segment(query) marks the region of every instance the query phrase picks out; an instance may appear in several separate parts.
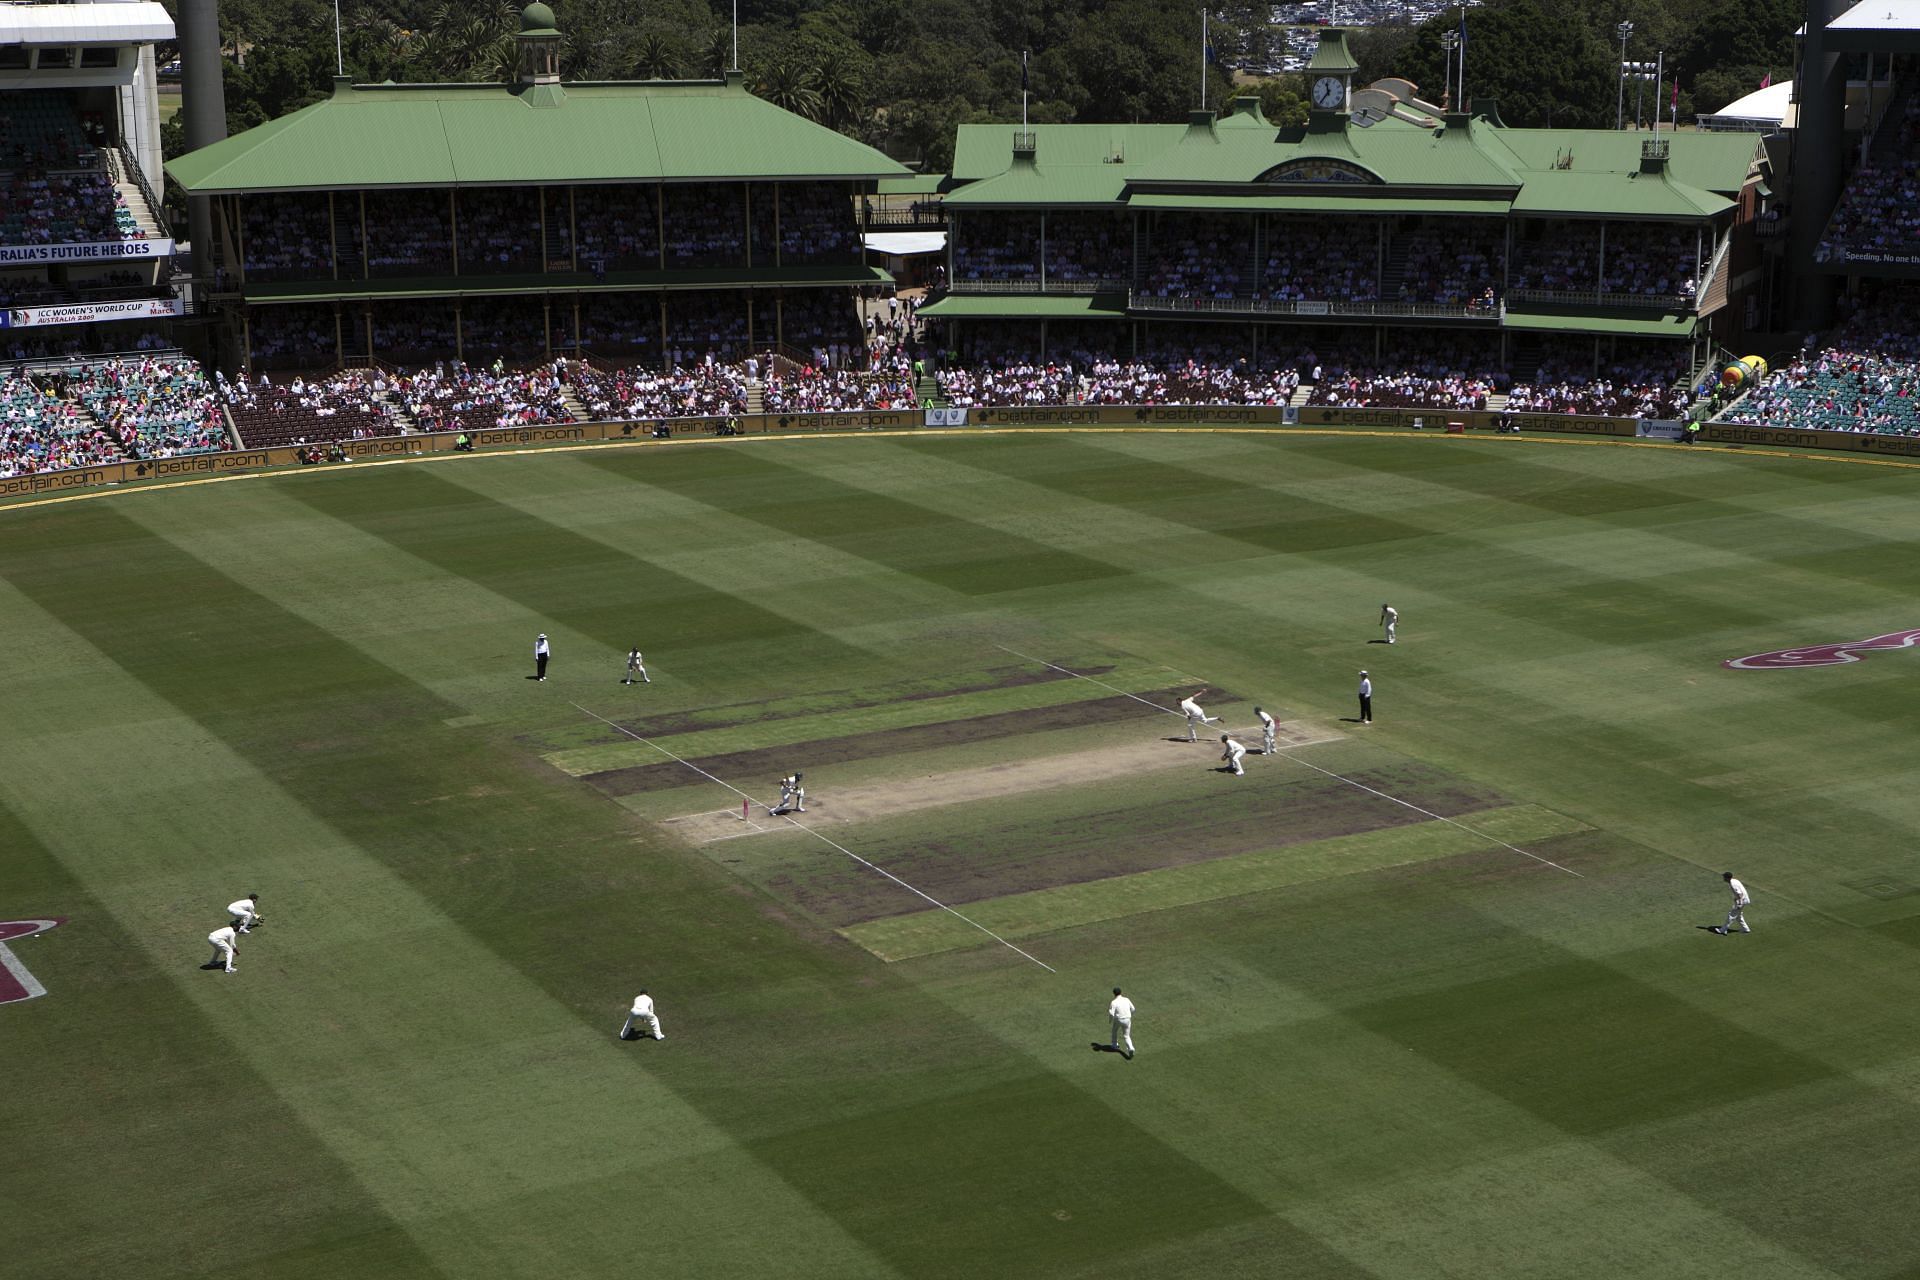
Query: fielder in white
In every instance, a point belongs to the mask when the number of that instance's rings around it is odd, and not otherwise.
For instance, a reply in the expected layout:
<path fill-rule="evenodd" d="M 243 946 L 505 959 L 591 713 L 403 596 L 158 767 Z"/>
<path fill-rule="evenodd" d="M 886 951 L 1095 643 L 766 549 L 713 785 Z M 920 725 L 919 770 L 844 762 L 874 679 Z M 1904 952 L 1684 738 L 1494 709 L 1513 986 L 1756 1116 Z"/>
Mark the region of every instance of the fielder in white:
<path fill-rule="evenodd" d="M 1198 742 L 1197 729 L 1204 725 L 1219 722 L 1219 717 L 1209 717 L 1196 701 L 1197 694 L 1183 699 L 1179 706 L 1179 711 L 1187 717 L 1190 742 Z"/>
<path fill-rule="evenodd" d="M 214 931 L 207 936 L 215 951 L 209 962 L 209 966 L 224 963 L 224 972 L 231 973 L 236 972 L 237 933 L 234 927 L 229 925 Z"/>
<path fill-rule="evenodd" d="M 1223 751 L 1222 760 L 1230 771 L 1236 776 L 1244 776 L 1243 760 L 1246 753 L 1246 747 L 1228 734 L 1222 734 Z"/>
<path fill-rule="evenodd" d="M 1116 987 L 1109 1007 L 1110 1023 L 1110 1048 L 1122 1050 L 1126 1059 L 1131 1060 L 1135 1052 L 1131 1034 L 1131 1024 L 1135 1008 L 1134 1003 L 1122 993 L 1122 988 Z"/>
<path fill-rule="evenodd" d="M 650 678 L 645 667 L 641 651 L 634 647 L 627 656 L 627 674 L 622 683 L 627 684 L 635 683 L 636 674 L 641 683 L 650 683 Z"/>
<path fill-rule="evenodd" d="M 1275 719 L 1261 707 L 1256 706 L 1254 710 L 1260 723 L 1263 737 L 1262 753 L 1266 755 L 1274 754 L 1277 750 L 1277 727 Z"/>
<path fill-rule="evenodd" d="M 1383 603 L 1380 619 L 1380 624 L 1384 627 L 1386 643 L 1393 645 L 1396 641 L 1397 621 L 1398 613 L 1390 604 Z"/>
<path fill-rule="evenodd" d="M 1743 883 L 1730 872 L 1724 872 L 1723 878 L 1732 894 L 1732 904 L 1724 927 L 1718 931 L 1724 935 L 1730 935 L 1737 928 L 1740 933 L 1751 933 L 1751 928 L 1744 919 L 1743 910 L 1751 904 L 1751 898 Z"/>
<path fill-rule="evenodd" d="M 618 1034 L 619 1039 L 626 1040 L 635 1026 L 640 1026 L 656 1040 L 665 1040 L 652 998 L 644 987 L 634 1000 L 630 1011 Z"/>
<path fill-rule="evenodd" d="M 228 905 L 227 910 L 231 918 L 229 923 L 241 933 L 250 932 L 253 925 L 264 919 L 257 910 L 258 894 L 251 894 Z"/>

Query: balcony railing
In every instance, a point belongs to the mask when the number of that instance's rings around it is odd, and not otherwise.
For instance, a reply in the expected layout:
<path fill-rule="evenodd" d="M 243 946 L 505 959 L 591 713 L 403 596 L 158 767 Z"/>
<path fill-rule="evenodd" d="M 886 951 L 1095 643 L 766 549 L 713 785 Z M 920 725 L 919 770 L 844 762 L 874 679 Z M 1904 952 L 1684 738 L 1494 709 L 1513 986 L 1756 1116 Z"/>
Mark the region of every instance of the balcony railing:
<path fill-rule="evenodd" d="M 1035 278 L 996 280 L 956 280 L 949 284 L 948 291 L 955 294 L 1025 295 L 1071 295 L 1080 296 L 1128 291 L 1129 283 L 1126 279 L 1108 280 L 1079 279 L 1071 280 L 1047 280 L 1043 289 L 1040 279 Z"/>
<path fill-rule="evenodd" d="M 938 200 L 906 208 L 894 207 L 877 207 L 866 211 L 866 222 L 869 227 L 907 227 L 944 228 L 948 222 L 943 203 Z"/>
<path fill-rule="evenodd" d="M 1529 288 L 1514 288 L 1507 291 L 1508 302 L 1602 309 L 1636 309 L 1666 311 L 1686 311 L 1694 309 L 1695 299 L 1691 296 L 1667 294 L 1619 293 L 1594 290 L 1560 290 Z"/>
<path fill-rule="evenodd" d="M 1424 318 L 1497 322 L 1502 310 L 1496 306 L 1473 306 L 1415 303 L 1381 300 L 1307 300 L 1240 298 L 1163 297 L 1135 292 L 1129 294 L 1129 309 L 1206 314 Z"/>

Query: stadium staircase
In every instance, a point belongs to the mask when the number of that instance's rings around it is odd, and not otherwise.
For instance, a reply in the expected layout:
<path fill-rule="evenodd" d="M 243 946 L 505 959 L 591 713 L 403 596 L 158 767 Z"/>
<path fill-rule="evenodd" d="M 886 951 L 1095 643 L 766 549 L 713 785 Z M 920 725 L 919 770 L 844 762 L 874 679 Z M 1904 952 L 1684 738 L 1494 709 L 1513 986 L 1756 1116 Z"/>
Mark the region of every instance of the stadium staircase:
<path fill-rule="evenodd" d="M 765 413 L 764 384 L 762 380 L 756 377 L 748 381 L 746 385 L 746 412 L 750 415 L 759 415 Z"/>
<path fill-rule="evenodd" d="M 1379 298 L 1391 301 L 1400 299 L 1411 245 L 1399 236 L 1395 236 L 1388 242 L 1379 285 Z"/>
<path fill-rule="evenodd" d="M 586 405 L 579 397 L 570 383 L 562 382 L 559 389 L 560 397 L 570 416 L 576 421 L 590 421 L 592 416 Z"/>
<path fill-rule="evenodd" d="M 404 402 L 390 391 L 378 392 L 375 399 L 385 406 L 394 421 L 399 424 L 404 432 L 415 433 L 420 431 L 419 423 L 407 408 Z"/>
<path fill-rule="evenodd" d="M 1316 388 L 1315 384 L 1311 384 L 1303 382 L 1296 387 L 1289 399 L 1288 405 L 1295 408 L 1300 408 L 1308 405 Z"/>
<path fill-rule="evenodd" d="M 100 152 L 108 175 L 140 228 L 150 240 L 167 238 L 169 234 L 147 198 L 142 183 L 130 172 L 128 163 L 120 151 L 113 148 L 101 148 Z"/>
<path fill-rule="evenodd" d="M 1541 340 L 1536 336 L 1516 337 L 1510 351 L 1507 367 L 1511 385 L 1535 382 L 1545 357 Z"/>
<path fill-rule="evenodd" d="M 359 279 L 363 271 L 361 254 L 355 247 L 358 237 L 358 202 L 336 200 L 334 212 L 334 240 L 337 278 L 344 280 Z"/>

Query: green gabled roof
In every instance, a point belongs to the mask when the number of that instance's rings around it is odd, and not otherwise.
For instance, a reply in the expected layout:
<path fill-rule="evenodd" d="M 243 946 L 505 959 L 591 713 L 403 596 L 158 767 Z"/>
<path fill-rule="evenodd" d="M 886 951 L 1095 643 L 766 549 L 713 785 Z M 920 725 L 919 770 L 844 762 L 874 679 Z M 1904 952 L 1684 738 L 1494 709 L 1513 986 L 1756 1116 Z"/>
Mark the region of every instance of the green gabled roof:
<path fill-rule="evenodd" d="M 1179 141 L 1150 163 L 1129 168 L 1129 178 L 1139 183 L 1253 182 L 1275 167 L 1292 160 L 1330 158 L 1361 166 L 1388 184 L 1433 187 L 1487 187 L 1511 190 L 1521 181 L 1508 163 L 1505 148 L 1479 146 L 1479 134 L 1493 126 L 1436 131 L 1391 119 L 1370 127 L 1321 132 L 1215 128 L 1211 133 L 1197 128 L 1185 129 Z"/>
<path fill-rule="evenodd" d="M 1622 175 L 1640 170 L 1642 144 L 1653 136 L 1642 131 L 1514 129 L 1498 130 L 1499 139 L 1515 154 L 1524 169 L 1537 172 L 1609 173 Z M 1667 175 L 1684 185 L 1730 196 L 1742 188 L 1760 147 L 1759 135 L 1749 133 L 1695 131 L 1659 134 L 1668 145 Z M 1568 170 L 1556 170 L 1556 165 L 1570 156 Z"/>
<path fill-rule="evenodd" d="M 1123 124 L 1034 124 L 1026 130 L 1035 137 L 1034 166 L 1044 171 L 1089 168 L 1112 170 L 1120 174 L 1159 153 L 1179 137 L 1187 126 L 1178 124 L 1127 125 Z M 1008 124 L 966 124 L 958 127 L 952 177 L 958 183 L 978 182 L 1007 172 L 1013 165 L 1013 136 L 1019 126 Z"/>
<path fill-rule="evenodd" d="M 1705 219 L 1732 207 L 1733 201 L 1656 173 L 1588 173 L 1576 171 L 1548 171 L 1526 173 L 1526 183 L 1512 205 L 1516 214 L 1549 214 L 1614 219 Z"/>
<path fill-rule="evenodd" d="M 334 97 L 174 160 L 166 170 L 191 193 L 580 182 L 855 179 L 908 176 L 908 170 L 871 148 L 748 94 L 737 78 L 724 82 L 646 82 L 541 86 L 459 85 L 351 86 L 337 81 Z"/>
<path fill-rule="evenodd" d="M 919 309 L 917 314 L 939 318 L 1016 319 L 1120 319 L 1125 317 L 1126 295 L 949 295 Z"/>
<path fill-rule="evenodd" d="M 879 179 L 876 189 L 877 194 L 885 196 L 920 195 L 939 194 L 948 176 L 944 174 L 915 173 L 905 177 Z"/>

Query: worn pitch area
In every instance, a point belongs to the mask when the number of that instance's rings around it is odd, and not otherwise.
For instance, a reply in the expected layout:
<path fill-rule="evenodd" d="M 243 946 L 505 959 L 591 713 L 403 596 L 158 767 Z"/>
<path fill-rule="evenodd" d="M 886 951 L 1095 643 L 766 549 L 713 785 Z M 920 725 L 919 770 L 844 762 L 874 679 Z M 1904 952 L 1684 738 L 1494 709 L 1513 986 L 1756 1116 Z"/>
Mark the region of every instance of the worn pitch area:
<path fill-rule="evenodd" d="M 1019 936 L 1317 879 L 1497 849 L 1494 840 L 1549 841 L 1585 830 L 1585 825 L 1314 721 L 1282 721 L 1280 751 L 1307 753 L 1332 776 L 1260 751 L 1250 706 L 1214 689 L 1207 704 L 1223 721 L 1189 743 L 1181 719 L 1163 713 L 1196 683 L 1166 684 L 1166 668 L 1104 658 L 1079 662 L 1057 682 L 1040 682 L 1037 667 L 1003 668 L 885 690 L 851 691 L 796 703 L 740 704 L 622 723 L 633 734 L 656 734 L 685 764 L 624 733 L 621 742 L 557 741 L 550 759 L 690 844 L 815 925 L 835 930 L 888 961 L 977 945 L 983 936 L 866 867 L 832 852 L 810 829 L 826 834 L 941 902 L 993 918 Z M 808 773 L 807 813 L 775 816 L 772 779 L 797 767 Z M 1243 778 L 1220 772 L 1218 734 L 1225 729 L 1252 747 Z M 754 797 L 750 805 L 702 776 L 701 769 Z M 1007 698 L 1047 700 L 1005 709 Z M 786 735 L 782 745 L 748 745 Z"/>

